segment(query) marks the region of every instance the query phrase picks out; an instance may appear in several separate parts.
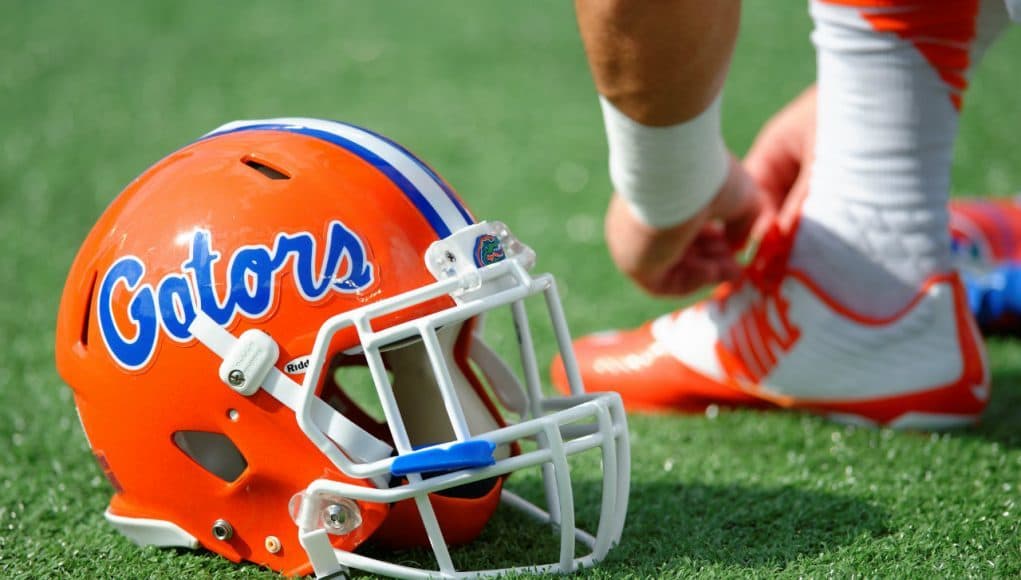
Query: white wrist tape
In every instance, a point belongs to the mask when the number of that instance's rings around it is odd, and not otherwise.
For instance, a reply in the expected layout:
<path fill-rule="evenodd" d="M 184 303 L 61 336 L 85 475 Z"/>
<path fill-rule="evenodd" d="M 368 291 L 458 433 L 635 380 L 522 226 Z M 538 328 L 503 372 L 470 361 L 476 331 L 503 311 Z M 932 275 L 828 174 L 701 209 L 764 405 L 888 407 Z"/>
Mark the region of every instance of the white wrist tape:
<path fill-rule="evenodd" d="M 610 177 L 616 191 L 629 205 L 638 218 L 650 226 L 663 228 L 683 222 L 705 207 L 722 185 L 728 173 L 729 157 L 720 129 L 720 98 L 719 94 L 706 110 L 690 120 L 672 126 L 654 127 L 643 125 L 626 116 L 604 97 L 600 97 L 609 148 Z"/>

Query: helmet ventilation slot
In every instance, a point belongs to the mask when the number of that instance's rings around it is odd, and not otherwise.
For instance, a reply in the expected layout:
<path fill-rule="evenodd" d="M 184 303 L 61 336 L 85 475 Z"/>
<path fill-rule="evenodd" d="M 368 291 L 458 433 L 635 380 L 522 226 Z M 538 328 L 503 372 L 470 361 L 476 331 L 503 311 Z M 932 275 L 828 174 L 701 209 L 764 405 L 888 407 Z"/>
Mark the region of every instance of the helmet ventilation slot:
<path fill-rule="evenodd" d="M 88 344 L 91 315 L 94 296 L 97 279 L 97 272 L 93 272 L 90 280 L 89 287 L 85 302 L 85 306 L 79 340 L 82 347 L 87 348 Z"/>
<path fill-rule="evenodd" d="M 173 436 L 173 443 L 191 459 L 204 469 L 225 482 L 232 482 L 238 479 L 247 467 L 247 462 L 239 450 L 229 437 L 220 433 L 201 431 L 176 431 Z"/>
<path fill-rule="evenodd" d="M 271 166 L 251 156 L 248 156 L 242 159 L 242 163 L 257 171 L 266 177 L 273 180 L 286 180 L 291 179 L 289 175 L 277 168 Z"/>

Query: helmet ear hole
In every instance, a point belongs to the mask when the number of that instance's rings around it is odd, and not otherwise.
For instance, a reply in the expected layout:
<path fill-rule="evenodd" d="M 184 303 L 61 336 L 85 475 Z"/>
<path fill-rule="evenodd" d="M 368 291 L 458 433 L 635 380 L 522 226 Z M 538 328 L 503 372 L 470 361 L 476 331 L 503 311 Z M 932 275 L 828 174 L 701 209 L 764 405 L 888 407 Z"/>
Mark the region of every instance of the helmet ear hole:
<path fill-rule="evenodd" d="M 213 475 L 226 482 L 232 482 L 238 479 L 247 467 L 247 461 L 232 440 L 224 434 L 204 431 L 178 431 L 173 434 L 173 442 L 180 450 L 201 467 Z"/>

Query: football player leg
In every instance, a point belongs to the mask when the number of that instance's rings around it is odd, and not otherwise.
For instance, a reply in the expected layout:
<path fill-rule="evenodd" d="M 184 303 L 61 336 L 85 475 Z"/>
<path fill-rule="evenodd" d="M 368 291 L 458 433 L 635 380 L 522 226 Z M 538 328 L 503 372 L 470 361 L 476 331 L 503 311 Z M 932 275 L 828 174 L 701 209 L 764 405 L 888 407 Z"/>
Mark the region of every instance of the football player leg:
<path fill-rule="evenodd" d="M 975 422 L 988 399 L 988 381 L 982 345 L 967 307 L 967 299 L 950 262 L 946 204 L 949 190 L 949 165 L 968 68 L 978 50 L 976 36 L 984 9 L 1003 11 L 1003 3 L 945 2 L 848 1 L 811 3 L 819 58 L 818 122 L 813 173 L 805 177 L 803 158 L 794 173 L 806 198 L 794 197 L 762 241 L 757 255 L 738 282 L 724 286 L 710 299 L 626 333 L 605 333 L 577 343 L 588 388 L 619 390 L 633 409 L 696 409 L 711 403 L 765 403 L 810 410 L 841 420 L 904 427 L 938 428 Z"/>

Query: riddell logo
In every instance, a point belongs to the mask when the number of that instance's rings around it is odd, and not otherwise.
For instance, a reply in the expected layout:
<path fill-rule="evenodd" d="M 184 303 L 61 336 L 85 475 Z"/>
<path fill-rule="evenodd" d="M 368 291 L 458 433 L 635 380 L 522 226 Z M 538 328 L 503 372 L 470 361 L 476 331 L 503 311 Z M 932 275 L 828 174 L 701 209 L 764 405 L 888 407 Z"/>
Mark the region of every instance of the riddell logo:
<path fill-rule="evenodd" d="M 304 356 L 295 359 L 285 364 L 284 367 L 285 372 L 292 374 L 303 374 L 308 368 L 310 363 L 309 356 Z"/>
<path fill-rule="evenodd" d="M 763 300 L 753 303 L 735 322 L 720 342 L 719 347 L 730 355 L 724 364 L 728 372 L 733 377 L 757 383 L 777 366 L 780 357 L 787 353 L 796 343 L 800 337 L 800 329 L 793 324 L 789 317 L 789 304 L 784 297 L 777 293 L 767 295 Z"/>

